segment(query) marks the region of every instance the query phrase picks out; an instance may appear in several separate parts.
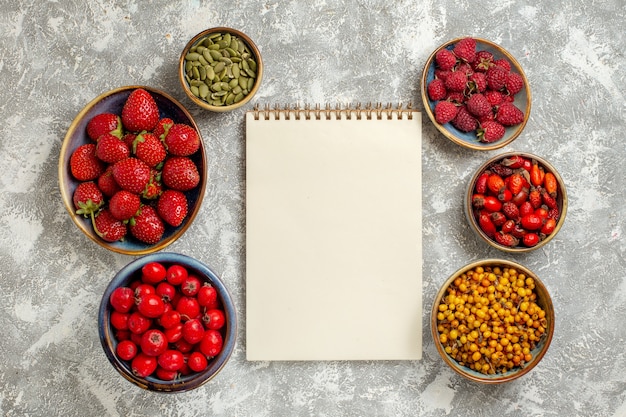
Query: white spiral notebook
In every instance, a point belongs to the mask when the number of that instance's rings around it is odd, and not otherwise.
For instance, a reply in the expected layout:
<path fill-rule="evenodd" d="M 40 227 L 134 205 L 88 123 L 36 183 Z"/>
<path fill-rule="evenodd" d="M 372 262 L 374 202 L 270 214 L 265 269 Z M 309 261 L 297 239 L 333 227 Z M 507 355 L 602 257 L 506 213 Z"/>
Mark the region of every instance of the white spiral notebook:
<path fill-rule="evenodd" d="M 343 108 L 257 108 L 246 113 L 246 354 L 249 361 L 371 360 L 421 360 L 422 343 L 421 113 L 407 106 L 372 106 Z"/>

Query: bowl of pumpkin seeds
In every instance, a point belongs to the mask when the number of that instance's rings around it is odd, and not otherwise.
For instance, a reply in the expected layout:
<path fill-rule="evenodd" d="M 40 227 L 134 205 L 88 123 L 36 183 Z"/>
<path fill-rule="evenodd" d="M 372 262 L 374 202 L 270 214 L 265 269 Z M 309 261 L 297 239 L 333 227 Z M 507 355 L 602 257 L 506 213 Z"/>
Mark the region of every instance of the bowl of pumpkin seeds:
<path fill-rule="evenodd" d="M 249 102 L 259 88 L 263 73 L 263 64 L 259 50 L 252 40 L 245 34 L 235 29 L 224 27 L 215 27 L 199 33 L 190 40 L 181 54 L 179 62 L 179 78 L 184 91 L 194 103 L 207 110 L 218 112 L 226 112 L 240 107 Z"/>

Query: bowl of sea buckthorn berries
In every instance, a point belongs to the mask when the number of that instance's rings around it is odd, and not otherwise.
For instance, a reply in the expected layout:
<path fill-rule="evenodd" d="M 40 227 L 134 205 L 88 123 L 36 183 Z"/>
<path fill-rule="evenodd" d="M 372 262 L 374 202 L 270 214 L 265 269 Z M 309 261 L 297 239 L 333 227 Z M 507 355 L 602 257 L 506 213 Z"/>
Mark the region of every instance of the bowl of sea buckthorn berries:
<path fill-rule="evenodd" d="M 482 241 L 497 249 L 512 253 L 529 252 L 544 246 L 559 232 L 565 220 L 568 205 L 568 201 L 565 183 L 553 165 L 543 158 L 533 154 L 513 151 L 501 154 L 489 159 L 477 169 L 469 181 L 464 199 L 464 210 L 471 228 Z"/>
<path fill-rule="evenodd" d="M 552 301 L 546 287 L 535 273 L 518 263 L 500 259 L 486 259 L 473 262 L 460 268 L 449 277 L 441 287 L 434 300 L 431 315 L 431 328 L 435 346 L 443 361 L 456 373 L 472 381 L 488 384 L 504 383 L 524 376 L 537 366 L 547 352 L 553 336 L 555 319 Z"/>

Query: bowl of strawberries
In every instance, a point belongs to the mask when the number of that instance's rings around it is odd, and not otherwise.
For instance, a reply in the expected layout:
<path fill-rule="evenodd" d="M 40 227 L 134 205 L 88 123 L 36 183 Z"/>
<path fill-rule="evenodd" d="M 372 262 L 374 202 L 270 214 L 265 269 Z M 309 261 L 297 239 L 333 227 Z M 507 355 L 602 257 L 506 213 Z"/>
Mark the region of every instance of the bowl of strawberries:
<path fill-rule="evenodd" d="M 568 206 L 568 198 L 564 181 L 553 165 L 543 158 L 530 153 L 512 151 L 495 156 L 489 159 L 480 166 L 469 180 L 464 198 L 464 210 L 470 227 L 482 241 L 495 248 L 510 253 L 523 253 L 532 251 L 542 247 L 555 237 L 564 223 Z"/>
<path fill-rule="evenodd" d="M 214 378 L 226 365 L 235 349 L 237 330 L 237 315 L 234 302 L 225 283 L 207 264 L 181 253 L 159 252 L 137 258 L 121 269 L 112 279 L 102 295 L 98 317 L 99 337 L 106 357 L 123 378 L 141 388 L 158 392 L 182 392 L 197 388 Z"/>
<path fill-rule="evenodd" d="M 531 107 L 531 93 L 529 83 L 520 64 L 510 53 L 500 46 L 490 41 L 472 37 L 464 37 L 448 41 L 433 51 L 426 62 L 421 81 L 421 93 L 425 111 L 438 130 L 447 138 L 458 145 L 475 150 L 491 150 L 503 147 L 515 140 L 520 135 L 528 120 Z"/>
<path fill-rule="evenodd" d="M 144 86 L 125 86 L 101 94 L 85 106 L 70 125 L 61 148 L 58 170 L 60 190 L 64 204 L 74 223 L 87 236 L 99 245 L 115 252 L 131 255 L 147 254 L 164 248 L 180 237 L 188 228 L 200 209 L 206 184 L 206 160 L 201 133 L 192 116 L 177 100 L 160 90 Z"/>

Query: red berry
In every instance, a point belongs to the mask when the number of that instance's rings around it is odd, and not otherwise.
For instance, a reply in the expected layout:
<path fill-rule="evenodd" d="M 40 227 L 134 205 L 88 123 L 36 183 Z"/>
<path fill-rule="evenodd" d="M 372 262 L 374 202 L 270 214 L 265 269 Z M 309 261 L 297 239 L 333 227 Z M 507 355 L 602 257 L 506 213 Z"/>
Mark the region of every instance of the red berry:
<path fill-rule="evenodd" d="M 177 190 L 167 189 L 160 196 L 157 203 L 157 211 L 160 217 L 167 223 L 172 226 L 176 227 L 180 226 L 186 217 L 187 216 L 188 208 L 187 198 L 183 192 Z"/>
<path fill-rule="evenodd" d="M 116 348 L 116 354 L 123 360 L 131 361 L 138 353 L 138 349 L 137 345 L 133 342 L 129 340 L 125 340 L 119 342 Z"/>
<path fill-rule="evenodd" d="M 136 136 L 133 142 L 133 154 L 151 168 L 153 168 L 165 160 L 167 153 L 165 146 L 157 136 L 151 133 L 143 132 Z"/>
<path fill-rule="evenodd" d="M 147 355 L 145 353 L 139 352 L 132 360 L 131 365 L 131 369 L 134 375 L 144 378 L 149 376 L 153 374 L 156 370 L 158 365 L 156 357 Z"/>
<path fill-rule="evenodd" d="M 505 103 L 498 106 L 495 117 L 495 120 L 505 126 L 512 126 L 520 124 L 524 121 L 524 113 L 512 103 Z"/>
<path fill-rule="evenodd" d="M 211 284 L 206 283 L 201 286 L 198 292 L 197 297 L 198 302 L 201 307 L 211 308 L 215 308 L 218 304 L 218 295 L 216 290 Z"/>
<path fill-rule="evenodd" d="M 480 227 L 487 236 L 493 238 L 496 232 L 496 227 L 491 219 L 490 215 L 487 213 L 481 213 L 479 216 L 478 222 Z"/>
<path fill-rule="evenodd" d="M 440 101 L 435 105 L 434 112 L 437 123 L 444 124 L 448 123 L 454 119 L 458 111 L 459 107 L 451 102 L 446 100 L 447 101 Z"/>
<path fill-rule="evenodd" d="M 177 264 L 173 264 L 167 268 L 166 275 L 166 279 L 170 284 L 175 285 L 180 285 L 183 281 L 188 275 L 186 268 L 182 266 Z"/>
<path fill-rule="evenodd" d="M 98 140 L 96 147 L 96 156 L 105 163 L 112 164 L 130 156 L 130 149 L 121 139 L 111 134 L 108 133 L 101 136 Z"/>
<path fill-rule="evenodd" d="M 506 84 L 508 77 L 508 71 L 501 67 L 495 66 L 489 69 L 486 73 L 486 77 L 487 87 L 492 90 L 500 90 L 504 88 Z"/>
<path fill-rule="evenodd" d="M 475 72 L 469 76 L 469 83 L 470 91 L 475 93 L 477 92 L 482 93 L 486 92 L 487 88 L 486 77 L 484 73 L 480 72 Z"/>
<path fill-rule="evenodd" d="M 452 70 L 455 66 L 457 62 L 456 56 L 450 50 L 446 49 L 440 49 L 435 55 L 435 62 L 437 67 L 442 70 L 447 71 Z"/>
<path fill-rule="evenodd" d="M 128 319 L 130 315 L 129 313 L 123 313 L 113 310 L 110 316 L 110 322 L 113 327 L 117 330 L 128 330 Z"/>
<path fill-rule="evenodd" d="M 520 212 L 518 206 L 516 205 L 511 201 L 503 204 L 502 210 L 505 216 L 509 219 L 516 221 L 520 218 Z"/>
<path fill-rule="evenodd" d="M 87 134 L 95 143 L 103 134 L 111 134 L 119 139 L 122 137 L 122 125 L 120 117 L 118 115 L 110 113 L 101 113 L 94 116 L 88 123 L 86 128 Z"/>
<path fill-rule="evenodd" d="M 142 266 L 141 271 L 141 276 L 142 282 L 149 284 L 157 284 L 165 280 L 166 276 L 166 268 L 162 263 L 155 261 L 149 262 Z"/>
<path fill-rule="evenodd" d="M 114 163 L 112 172 L 115 180 L 121 188 L 136 194 L 141 194 L 145 189 L 150 179 L 151 172 L 150 167 L 140 160 L 134 157 L 130 157 Z"/>
<path fill-rule="evenodd" d="M 506 89 L 510 95 L 514 95 L 518 93 L 523 89 L 524 85 L 524 81 L 521 75 L 517 73 L 510 72 L 507 77 L 505 84 Z"/>
<path fill-rule="evenodd" d="M 466 62 L 471 63 L 475 61 L 476 55 L 476 41 L 470 37 L 466 37 L 457 42 L 454 46 L 453 51 L 454 55 L 460 59 Z"/>
<path fill-rule="evenodd" d="M 204 335 L 205 331 L 204 327 L 200 319 L 193 319 L 186 321 L 183 325 L 183 339 L 191 344 L 195 344 L 201 341 Z"/>
<path fill-rule="evenodd" d="M 529 213 L 531 214 L 527 214 L 521 218 L 521 225 L 524 229 L 529 230 L 539 230 L 542 226 L 542 221 L 541 217 L 534 213 Z"/>
<path fill-rule="evenodd" d="M 476 58 L 472 64 L 472 68 L 476 71 L 483 73 L 485 72 L 494 65 L 494 58 L 492 53 L 485 50 L 481 50 L 476 53 Z"/>
<path fill-rule="evenodd" d="M 504 136 L 506 132 L 505 127 L 501 124 L 495 121 L 491 120 L 487 120 L 482 122 L 480 127 L 477 132 L 478 140 L 485 143 L 492 143 L 500 139 Z"/>
<path fill-rule="evenodd" d="M 113 216 L 107 208 L 104 208 L 93 218 L 92 223 L 94 230 L 99 237 L 108 242 L 114 242 L 123 239 L 127 233 L 127 227 L 124 223 Z"/>
<path fill-rule="evenodd" d="M 447 95 L 447 91 L 445 86 L 445 82 L 441 79 L 435 78 L 428 84 L 427 88 L 427 92 L 430 100 L 435 101 L 443 100 Z"/>
<path fill-rule="evenodd" d="M 165 231 L 165 227 L 163 222 L 153 207 L 147 205 L 143 205 L 139 212 L 134 218 L 134 224 L 130 224 L 129 228 L 130 232 L 134 237 L 142 242 L 149 244 L 155 244 L 160 241 Z"/>
<path fill-rule="evenodd" d="M 492 192 L 493 194 L 497 194 L 501 192 L 505 187 L 505 184 L 503 178 L 499 175 L 495 173 L 492 173 L 487 180 L 487 186 L 488 190 Z"/>
<path fill-rule="evenodd" d="M 202 320 L 203 320 L 204 324 L 207 329 L 214 329 L 216 330 L 222 328 L 225 324 L 226 320 L 225 315 L 223 311 L 219 309 L 209 309 L 203 316 Z"/>
<path fill-rule="evenodd" d="M 129 312 L 135 303 L 135 293 L 131 288 L 127 287 L 118 287 L 113 290 L 109 298 L 109 301 L 114 310 L 123 313 Z"/>
<path fill-rule="evenodd" d="M 104 197 L 98 186 L 92 181 L 79 183 L 73 194 L 73 203 L 76 210 L 76 214 L 86 217 L 90 217 L 92 214 L 97 212 L 104 203 Z"/>
<path fill-rule="evenodd" d="M 544 235 L 549 235 L 555 230 L 556 226 L 556 219 L 548 217 L 540 230 L 540 233 Z"/>
<path fill-rule="evenodd" d="M 170 118 L 167 117 L 160 119 L 153 131 L 153 133 L 159 140 L 163 140 L 169 129 L 174 123 L 174 121 Z"/>
<path fill-rule="evenodd" d="M 184 295 L 192 297 L 192 296 L 196 296 L 203 284 L 199 277 L 193 274 L 189 274 L 186 279 L 185 278 L 181 284 L 181 291 Z"/>
<path fill-rule="evenodd" d="M 523 244 L 528 247 L 532 247 L 538 244 L 540 240 L 539 235 L 536 233 L 526 233 L 522 239 Z"/>
<path fill-rule="evenodd" d="M 139 312 L 143 315 L 148 318 L 157 318 L 163 314 L 165 310 L 165 305 L 163 301 L 160 296 L 155 293 L 153 294 L 148 294 L 142 297 L 137 304 L 137 308 Z"/>
<path fill-rule="evenodd" d="M 181 321 L 185 322 L 189 320 L 198 318 L 201 313 L 201 309 L 197 299 L 195 297 L 187 296 L 183 296 L 178 299 L 175 307 L 181 316 Z"/>
<path fill-rule="evenodd" d="M 465 132 L 470 132 L 476 130 L 478 123 L 477 119 L 469 113 L 465 106 L 460 106 L 457 114 L 451 123 L 459 130 Z"/>
<path fill-rule="evenodd" d="M 205 355 L 199 352 L 192 352 L 189 356 L 187 360 L 187 364 L 192 371 L 196 372 L 200 372 L 206 369 L 208 365 L 208 361 Z"/>
<path fill-rule="evenodd" d="M 448 75 L 445 81 L 445 85 L 446 89 L 452 92 L 463 92 L 467 86 L 468 78 L 466 74 L 462 72 L 457 70 Z"/>
<path fill-rule="evenodd" d="M 158 356 L 157 360 L 160 367 L 168 371 L 176 371 L 183 367 L 184 359 L 183 355 L 180 351 L 172 349 L 168 349 L 162 353 Z"/>
<path fill-rule="evenodd" d="M 497 197 L 490 195 L 484 197 L 484 209 L 491 213 L 499 211 L 502 209 L 502 204 L 497 198 Z"/>
<path fill-rule="evenodd" d="M 222 349 L 223 345 L 223 339 L 221 333 L 217 330 L 207 330 L 204 335 L 200 343 L 199 350 L 208 357 L 214 357 L 218 355 Z"/>
<path fill-rule="evenodd" d="M 187 191 L 196 187 L 200 181 L 200 176 L 197 168 L 194 162 L 187 157 L 174 156 L 167 159 L 163 167 L 162 176 L 163 183 L 169 188 L 181 191 Z"/>
<path fill-rule="evenodd" d="M 171 126 L 167 134 L 163 140 L 168 152 L 172 155 L 181 156 L 188 156 L 193 154 L 200 148 L 200 139 L 198 134 L 195 129 L 186 124 L 178 123 Z"/>
<path fill-rule="evenodd" d="M 141 205 L 141 201 L 138 195 L 126 190 L 120 190 L 111 197 L 109 201 L 109 209 L 112 216 L 121 221 L 128 220 L 136 214 Z"/>
<path fill-rule="evenodd" d="M 513 247 L 518 246 L 519 242 L 518 238 L 517 238 L 511 234 L 504 233 L 501 231 L 495 234 L 495 239 L 498 244 L 508 247 Z"/>
<path fill-rule="evenodd" d="M 88 181 L 97 179 L 104 171 L 105 167 L 103 163 L 96 155 L 96 143 L 89 143 L 80 146 L 70 155 L 70 172 L 78 181 Z"/>
<path fill-rule="evenodd" d="M 110 198 L 112 196 L 118 191 L 122 189 L 117 183 L 113 177 L 112 172 L 113 166 L 108 166 L 104 172 L 99 176 L 97 180 L 97 184 L 99 188 L 105 196 Z"/>
<path fill-rule="evenodd" d="M 132 132 L 151 131 L 155 128 L 159 120 L 159 109 L 154 99 L 149 92 L 141 88 L 139 88 L 132 91 L 123 106 L 121 116 L 123 126 L 128 130 Z"/>
<path fill-rule="evenodd" d="M 180 324 L 181 322 L 181 314 L 176 310 L 169 310 L 162 315 L 158 320 L 159 324 L 165 329 L 171 329 Z M 167 337 L 167 331 L 166 334 Z M 169 341 L 169 336 L 168 339 Z"/>
<path fill-rule="evenodd" d="M 141 335 L 147 331 L 152 325 L 152 320 L 144 316 L 137 311 L 132 312 L 128 319 L 128 327 L 131 332 L 135 334 Z"/>
<path fill-rule="evenodd" d="M 167 349 L 168 345 L 168 341 L 165 336 L 163 332 L 157 329 L 152 328 L 143 333 L 141 339 L 141 343 L 140 347 L 142 352 L 149 356 L 157 356 L 163 353 Z"/>
<path fill-rule="evenodd" d="M 473 115 L 478 117 L 483 116 L 491 112 L 492 108 L 489 102 L 483 94 L 479 93 L 475 93 L 470 96 L 466 103 L 468 111 Z"/>

